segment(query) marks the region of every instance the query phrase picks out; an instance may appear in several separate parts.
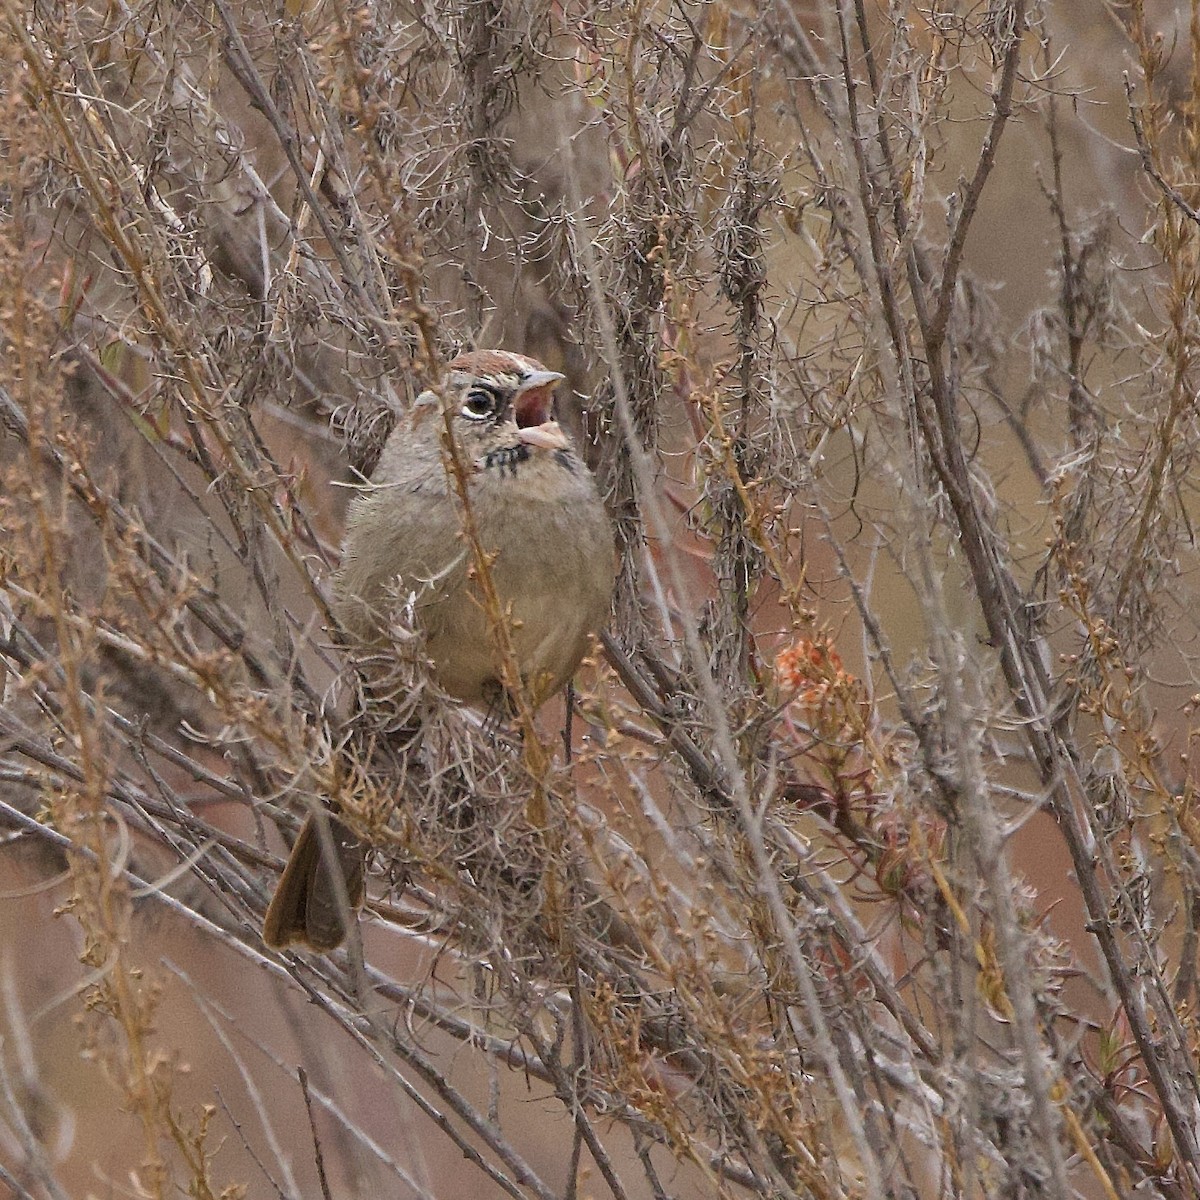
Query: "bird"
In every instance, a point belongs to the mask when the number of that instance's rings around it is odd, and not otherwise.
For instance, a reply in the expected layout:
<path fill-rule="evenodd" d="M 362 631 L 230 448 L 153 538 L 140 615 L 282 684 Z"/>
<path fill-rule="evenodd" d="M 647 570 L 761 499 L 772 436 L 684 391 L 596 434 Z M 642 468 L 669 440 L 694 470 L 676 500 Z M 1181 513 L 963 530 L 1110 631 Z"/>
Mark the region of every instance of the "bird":
<path fill-rule="evenodd" d="M 474 350 L 448 362 L 441 387 L 423 391 L 389 435 L 376 466 L 349 506 L 340 565 L 334 577 L 332 611 L 344 645 L 387 658 L 391 608 L 398 596 L 410 596 L 435 681 L 453 700 L 494 713 L 506 700 L 504 660 L 479 591 L 473 551 L 463 533 L 462 504 L 444 445 L 447 412 L 479 543 L 490 563 L 489 574 L 506 623 L 508 643 L 528 701 L 535 709 L 566 686 L 610 613 L 616 570 L 613 534 L 595 479 L 554 414 L 554 392 L 565 377 L 529 357 L 505 350 Z M 279 950 L 297 942 L 321 953 L 335 949 L 347 936 L 350 910 L 362 905 L 363 850 L 355 834 L 335 816 L 310 817 L 304 823 L 264 918 L 263 941 Z"/>

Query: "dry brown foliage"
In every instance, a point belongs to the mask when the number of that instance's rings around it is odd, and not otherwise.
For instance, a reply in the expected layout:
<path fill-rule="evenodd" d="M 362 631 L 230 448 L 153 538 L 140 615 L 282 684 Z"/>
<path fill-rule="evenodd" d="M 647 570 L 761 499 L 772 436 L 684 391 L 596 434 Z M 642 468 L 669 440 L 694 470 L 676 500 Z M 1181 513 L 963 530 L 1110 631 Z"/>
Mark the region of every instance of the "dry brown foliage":
<path fill-rule="evenodd" d="M 0 785 L 0 1183 L 15 1196 L 611 1196 L 934 1197 L 1200 1196 L 1197 994 L 1200 844 L 1190 747 L 1197 730 L 1195 476 L 1200 343 L 1200 22 L 1181 11 L 1037 5 L 546 0 L 6 3 L 1 26 L 0 303 L 3 312 Z M 402 611 L 388 687 L 337 648 L 326 599 L 347 491 L 411 396 L 464 344 L 521 349 L 569 375 L 568 420 L 600 477 L 621 550 L 614 620 L 573 701 L 494 729 L 438 695 Z M 368 907 L 349 948 L 326 958 L 265 953 L 258 928 L 284 849 L 306 809 L 335 800 L 375 844 Z"/>

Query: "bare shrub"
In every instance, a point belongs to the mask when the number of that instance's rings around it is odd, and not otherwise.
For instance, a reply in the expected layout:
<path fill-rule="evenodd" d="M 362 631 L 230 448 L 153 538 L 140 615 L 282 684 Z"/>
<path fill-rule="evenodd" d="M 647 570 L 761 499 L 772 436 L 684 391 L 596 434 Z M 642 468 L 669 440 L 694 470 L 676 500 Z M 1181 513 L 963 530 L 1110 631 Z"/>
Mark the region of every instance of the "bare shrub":
<path fill-rule="evenodd" d="M 4 980 L 0 1083 L 0 1180 L 20 1198 L 131 1188 L 137 1195 L 477 1195 L 1092 1196 L 1200 1194 L 1196 1003 L 1200 874 L 1190 746 L 1195 724 L 1198 249 L 1196 37 L 1165 38 L 1139 3 L 1101 27 L 1070 6 L 966 6 L 559 2 L 111 4 L 4 6 L 0 570 Z M 521 349 L 569 375 L 563 412 L 601 480 L 621 553 L 613 622 L 571 701 L 493 728 L 436 693 L 413 628 L 399 613 L 389 687 L 339 647 L 326 599 L 346 495 L 407 403 L 462 345 Z M 300 817 L 332 801 L 374 846 L 367 911 L 347 950 L 325 957 L 264 952 L 261 914 Z"/>

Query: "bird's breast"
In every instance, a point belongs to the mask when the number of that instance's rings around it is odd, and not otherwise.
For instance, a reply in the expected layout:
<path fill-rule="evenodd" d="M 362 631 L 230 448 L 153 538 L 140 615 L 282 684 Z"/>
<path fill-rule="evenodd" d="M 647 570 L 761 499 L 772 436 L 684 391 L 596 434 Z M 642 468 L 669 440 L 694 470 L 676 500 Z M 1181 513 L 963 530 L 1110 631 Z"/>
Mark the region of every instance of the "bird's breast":
<path fill-rule="evenodd" d="M 535 450 L 530 454 L 484 467 L 472 490 L 472 506 L 484 551 L 491 555 L 490 576 L 509 629 L 518 670 L 541 698 L 564 686 L 585 654 L 590 636 L 604 624 L 610 607 L 614 575 L 614 551 L 611 529 L 590 475 L 578 460 L 559 461 L 559 452 Z M 475 586 L 448 595 L 440 603 L 430 652 L 449 691 L 471 698 L 496 675 L 496 658 L 488 619 Z M 477 646 L 477 654 L 464 654 L 465 645 Z"/>

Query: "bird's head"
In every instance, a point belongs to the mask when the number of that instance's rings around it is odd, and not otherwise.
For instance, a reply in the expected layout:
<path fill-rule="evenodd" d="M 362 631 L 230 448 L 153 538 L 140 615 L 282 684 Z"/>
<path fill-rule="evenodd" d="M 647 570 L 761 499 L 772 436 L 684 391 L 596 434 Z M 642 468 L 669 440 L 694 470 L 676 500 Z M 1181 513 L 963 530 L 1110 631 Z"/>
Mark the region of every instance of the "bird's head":
<path fill-rule="evenodd" d="M 565 377 L 531 358 L 507 351 L 481 350 L 463 354 L 449 362 L 443 395 L 453 414 L 454 432 L 465 454 L 482 465 L 508 456 L 509 463 L 535 452 L 569 450 L 572 444 L 554 416 L 554 389 Z M 422 401 L 437 401 L 436 392 L 423 395 Z"/>

